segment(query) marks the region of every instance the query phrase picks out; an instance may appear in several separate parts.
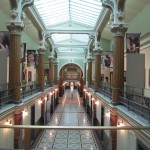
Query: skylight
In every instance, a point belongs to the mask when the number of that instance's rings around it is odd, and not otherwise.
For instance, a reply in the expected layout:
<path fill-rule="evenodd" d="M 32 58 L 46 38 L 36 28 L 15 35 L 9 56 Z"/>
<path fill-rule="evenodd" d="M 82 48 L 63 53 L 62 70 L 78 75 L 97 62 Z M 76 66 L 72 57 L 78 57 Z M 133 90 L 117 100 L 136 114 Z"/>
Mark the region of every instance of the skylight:
<path fill-rule="evenodd" d="M 89 35 L 87 34 L 52 34 L 52 36 L 51 36 L 55 44 L 60 44 L 58 43 L 68 41 L 73 43 L 77 43 L 77 41 L 83 42 L 81 43 L 86 45 L 87 44 L 88 44 L 89 39 Z"/>
<path fill-rule="evenodd" d="M 102 7 L 100 0 L 34 0 L 34 3 L 46 27 L 55 26 L 62 23 L 67 22 L 75 22 L 77 23 L 86 25 L 94 28 L 97 22 L 97 20 L 101 11 Z"/>
<path fill-rule="evenodd" d="M 89 33 L 85 33 L 79 32 L 83 30 L 88 31 L 93 31 L 95 28 L 102 10 L 102 5 L 100 0 L 34 0 L 34 3 L 39 15 L 43 22 L 45 26 L 47 31 L 49 31 L 53 30 L 53 32 L 51 36 L 52 42 L 53 40 L 54 45 L 59 47 L 59 52 L 61 51 L 65 51 L 72 52 L 77 51 L 84 52 L 84 48 L 83 47 L 87 46 L 89 42 Z M 66 34 L 59 33 L 60 30 L 66 30 L 70 31 L 70 33 Z M 73 32 L 72 34 L 73 29 L 75 31 L 80 31 L 78 32 Z"/>

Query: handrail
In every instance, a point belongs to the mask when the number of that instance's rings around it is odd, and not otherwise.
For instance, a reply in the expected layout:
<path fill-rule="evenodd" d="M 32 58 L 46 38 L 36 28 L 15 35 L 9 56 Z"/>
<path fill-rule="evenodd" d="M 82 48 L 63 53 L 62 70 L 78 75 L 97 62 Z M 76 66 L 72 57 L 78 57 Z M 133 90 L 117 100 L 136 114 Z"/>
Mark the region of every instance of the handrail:
<path fill-rule="evenodd" d="M 35 126 L 31 125 L 0 125 L 0 128 L 12 128 L 16 129 L 14 128 L 25 129 L 50 129 L 65 130 L 150 130 L 150 126 L 118 126 L 120 127 L 112 126 L 37 126 L 33 125 Z"/>

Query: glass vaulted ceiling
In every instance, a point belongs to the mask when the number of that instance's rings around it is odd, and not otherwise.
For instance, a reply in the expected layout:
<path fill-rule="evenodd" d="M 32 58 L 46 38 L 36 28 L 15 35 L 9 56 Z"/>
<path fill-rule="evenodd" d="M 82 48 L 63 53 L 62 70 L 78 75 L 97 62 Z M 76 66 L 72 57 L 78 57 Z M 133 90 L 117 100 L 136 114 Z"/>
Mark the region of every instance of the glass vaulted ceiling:
<path fill-rule="evenodd" d="M 63 25 L 65 29 L 65 31 L 67 26 L 64 26 L 66 24 L 68 25 L 68 29 L 71 29 L 69 28 L 70 26 L 72 31 L 73 30 L 73 26 L 76 26 L 76 28 L 80 28 L 84 29 L 83 26 L 86 29 L 94 30 L 95 27 L 98 20 L 98 18 L 102 9 L 102 5 L 100 1 L 101 0 L 34 0 L 34 3 L 41 18 L 46 28 L 50 30 L 51 29 L 55 27 L 59 26 L 59 31 L 61 26 L 63 27 Z M 70 45 L 79 45 L 84 46 L 88 44 L 89 39 L 89 35 L 87 34 L 52 34 L 52 39 L 55 45 L 63 44 Z"/>

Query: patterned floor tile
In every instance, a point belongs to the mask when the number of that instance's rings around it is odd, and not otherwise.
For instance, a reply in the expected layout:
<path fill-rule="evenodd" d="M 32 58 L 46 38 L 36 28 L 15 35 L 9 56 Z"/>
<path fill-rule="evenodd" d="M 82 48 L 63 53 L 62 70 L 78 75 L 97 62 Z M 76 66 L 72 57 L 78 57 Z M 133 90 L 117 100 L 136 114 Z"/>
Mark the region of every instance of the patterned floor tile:
<path fill-rule="evenodd" d="M 38 149 L 51 150 L 51 149 L 56 150 L 75 150 L 73 149 L 80 150 L 98 150 L 98 148 L 94 140 L 93 134 L 92 131 L 88 130 L 46 130 L 43 134 L 41 141 L 37 147 Z M 74 92 L 74 96 L 75 97 L 71 98 L 70 97 L 69 89 L 67 92 L 66 90 L 65 97 L 61 99 L 63 100 L 59 100 L 59 103 L 54 112 L 49 124 L 51 126 L 59 126 L 57 125 L 66 126 L 78 126 L 80 125 L 85 126 L 90 125 L 87 114 L 86 114 L 85 110 L 82 106 L 82 99 L 80 102 L 80 104 L 79 104 L 77 96 L 79 96 L 76 90 L 75 94 Z"/>

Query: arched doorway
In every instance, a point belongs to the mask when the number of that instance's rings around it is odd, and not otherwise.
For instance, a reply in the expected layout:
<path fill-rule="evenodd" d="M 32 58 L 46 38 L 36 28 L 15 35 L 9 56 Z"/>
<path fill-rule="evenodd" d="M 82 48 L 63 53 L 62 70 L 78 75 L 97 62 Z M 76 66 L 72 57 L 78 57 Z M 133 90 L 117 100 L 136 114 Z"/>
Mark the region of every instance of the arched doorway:
<path fill-rule="evenodd" d="M 73 82 L 75 86 L 75 88 L 77 88 L 80 94 L 80 96 L 82 96 L 83 86 L 83 80 L 82 82 L 83 73 L 82 69 L 77 65 L 72 63 L 70 63 L 65 65 L 60 69 L 59 74 L 59 95 L 60 97 L 63 96 L 65 89 L 70 88 L 70 83 Z"/>

